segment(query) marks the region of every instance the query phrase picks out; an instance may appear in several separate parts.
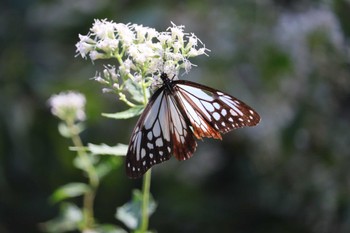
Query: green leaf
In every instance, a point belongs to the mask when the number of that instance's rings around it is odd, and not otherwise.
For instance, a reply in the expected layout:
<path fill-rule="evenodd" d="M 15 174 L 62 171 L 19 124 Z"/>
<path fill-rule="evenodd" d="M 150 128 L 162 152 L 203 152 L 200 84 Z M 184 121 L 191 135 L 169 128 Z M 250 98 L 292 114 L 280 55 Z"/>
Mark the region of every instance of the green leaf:
<path fill-rule="evenodd" d="M 125 90 L 127 90 L 130 94 L 132 98 L 133 99 L 138 102 L 142 103 L 144 100 L 142 88 L 140 83 L 134 82 L 133 80 L 129 79 L 125 82 Z"/>
<path fill-rule="evenodd" d="M 78 135 L 79 134 L 83 131 L 84 131 L 85 127 L 83 123 L 78 123 L 74 124 L 73 128 L 72 129 L 68 127 L 66 123 L 62 122 L 60 122 L 58 126 L 58 130 L 59 132 L 62 136 L 67 138 L 71 138 L 73 135 L 74 134 Z"/>
<path fill-rule="evenodd" d="M 115 113 L 102 113 L 102 115 L 109 118 L 118 119 L 128 119 L 137 116 L 141 114 L 144 108 L 144 106 L 142 105 L 138 105 L 136 106 L 124 111 Z"/>
<path fill-rule="evenodd" d="M 140 226 L 141 222 L 142 194 L 140 190 L 133 190 L 132 200 L 128 202 L 122 206 L 117 208 L 116 214 L 115 217 L 126 225 L 129 229 L 133 229 L 134 230 Z M 157 205 L 152 196 L 150 195 L 149 205 L 148 208 L 148 212 L 149 216 L 154 213 L 155 210 Z"/>
<path fill-rule="evenodd" d="M 75 205 L 71 203 L 62 203 L 60 207 L 60 211 L 59 216 L 55 218 L 39 225 L 43 232 L 54 233 L 59 233 L 71 231 L 76 230 L 79 228 L 79 224 L 83 221 L 83 216 L 81 210 Z"/>
<path fill-rule="evenodd" d="M 97 144 L 88 143 L 88 149 L 91 153 L 99 155 L 108 155 L 121 156 L 125 156 L 127 152 L 128 146 L 124 144 L 118 144 L 115 146 L 109 146 L 105 144 L 95 145 Z"/>
<path fill-rule="evenodd" d="M 120 157 L 109 157 L 105 160 L 102 160 L 96 167 L 96 171 L 98 175 L 99 178 L 101 179 L 108 174 L 113 170 L 117 168 L 122 164 L 122 159 L 121 161 Z"/>
<path fill-rule="evenodd" d="M 58 125 L 58 130 L 61 135 L 62 136 L 68 138 L 72 137 L 71 136 L 71 133 L 69 129 L 65 123 L 61 122 Z"/>
<path fill-rule="evenodd" d="M 85 157 L 80 156 L 76 156 L 73 161 L 74 166 L 79 169 L 84 170 L 82 171 L 88 172 L 90 165 L 95 165 L 99 160 L 100 159 L 96 156 L 90 155 Z"/>
<path fill-rule="evenodd" d="M 127 231 L 126 231 L 118 226 L 117 226 L 110 224 L 103 224 L 99 225 L 96 229 L 96 232 L 107 233 L 127 233 Z"/>
<path fill-rule="evenodd" d="M 50 199 L 54 202 L 58 202 L 68 198 L 76 197 L 84 194 L 90 190 L 90 187 L 87 185 L 83 183 L 69 183 L 57 189 L 52 195 Z"/>

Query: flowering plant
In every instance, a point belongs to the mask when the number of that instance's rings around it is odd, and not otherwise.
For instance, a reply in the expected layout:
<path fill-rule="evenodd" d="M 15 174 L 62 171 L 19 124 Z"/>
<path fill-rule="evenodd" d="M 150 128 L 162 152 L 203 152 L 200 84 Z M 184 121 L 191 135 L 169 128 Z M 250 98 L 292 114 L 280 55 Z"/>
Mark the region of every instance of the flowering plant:
<path fill-rule="evenodd" d="M 125 111 L 112 114 L 104 114 L 105 116 L 120 119 L 126 119 L 140 114 L 146 105 L 150 96 L 151 90 L 160 83 L 160 74 L 165 73 L 170 77 L 177 78 L 181 69 L 187 73 L 194 65 L 188 60 L 193 57 L 205 54 L 208 50 L 204 45 L 193 33 L 184 33 L 184 26 L 177 26 L 173 24 L 164 32 L 159 32 L 154 29 L 140 25 L 116 23 L 105 20 L 96 20 L 87 35 L 79 35 L 80 41 L 76 44 L 77 52 L 83 58 L 90 58 L 92 62 L 99 59 L 118 63 L 105 63 L 103 72 L 98 74 L 93 78 L 104 86 L 103 91 L 116 94 L 129 108 Z M 78 134 L 83 130 L 82 121 L 86 118 L 83 110 L 85 103 L 85 98 L 79 93 L 70 92 L 50 97 L 51 112 L 62 120 L 59 128 L 62 135 L 71 138 L 75 147 L 73 149 L 77 151 L 79 163 L 75 163 L 77 167 L 83 170 L 89 179 L 88 184 L 74 183 L 63 186 L 54 193 L 53 197 L 58 201 L 71 197 L 84 195 L 84 205 L 81 212 L 76 206 L 65 206 L 65 223 L 49 222 L 45 228 L 49 231 L 53 229 L 57 232 L 57 226 L 72 226 L 69 228 L 60 228 L 59 232 L 78 229 L 84 232 L 126 232 L 119 227 L 107 228 L 97 224 L 94 218 L 92 206 L 100 180 L 106 173 L 99 174 L 101 165 L 96 162 L 96 155 L 102 154 L 121 155 L 126 155 L 126 145 L 118 145 L 114 147 L 109 147 L 105 145 L 97 145 L 89 144 L 84 148 Z M 150 187 L 151 175 L 150 170 L 144 176 L 142 192 L 134 189 L 132 201 L 118 208 L 115 216 L 134 232 L 148 232 L 148 218 L 155 210 L 156 205 L 150 194 Z M 71 218 L 72 209 L 78 214 L 76 218 Z M 68 218 L 76 220 L 68 222 Z"/>
<path fill-rule="evenodd" d="M 164 32 L 159 32 L 154 29 L 135 24 L 126 24 L 110 22 L 106 20 L 95 20 L 94 24 L 87 35 L 79 35 L 80 40 L 76 45 L 78 54 L 85 58 L 89 57 L 93 61 L 100 59 L 116 59 L 118 64 L 118 70 L 114 64 L 106 64 L 102 74 L 96 75 L 95 80 L 105 85 L 104 92 L 115 92 L 121 101 L 125 102 L 129 107 L 139 109 L 138 105 L 145 106 L 150 95 L 149 87 L 159 84 L 161 72 L 167 73 L 169 77 L 177 77 L 181 68 L 188 72 L 193 65 L 189 60 L 189 58 L 205 54 L 207 50 L 203 43 L 193 34 L 184 33 L 184 26 L 177 26 L 174 24 Z M 126 98 L 126 94 L 130 95 L 131 99 Z"/>
<path fill-rule="evenodd" d="M 90 143 L 85 148 L 79 135 L 84 129 L 84 121 L 86 118 L 85 109 L 86 99 L 83 94 L 73 91 L 69 91 L 53 95 L 48 101 L 52 114 L 58 117 L 61 121 L 58 128 L 61 135 L 72 140 L 74 147 L 69 148 L 78 153 L 74 160 L 74 164 L 78 169 L 82 170 L 88 179 L 88 183 L 75 182 L 69 183 L 62 186 L 55 191 L 50 198 L 53 203 L 62 202 L 61 207 L 60 216 L 41 225 L 44 231 L 49 232 L 65 232 L 78 229 L 85 233 L 113 232 L 126 233 L 121 228 L 115 227 L 112 229 L 103 225 L 97 225 L 94 216 L 94 199 L 99 186 L 100 180 L 111 171 L 121 164 L 120 160 L 117 156 L 125 154 L 126 146 L 120 144 L 114 147 L 110 147 L 105 145 L 95 145 Z M 83 195 L 83 207 L 81 208 L 70 202 L 65 201 L 69 198 L 77 197 Z M 95 156 L 101 154 L 116 155 L 103 160 Z"/>

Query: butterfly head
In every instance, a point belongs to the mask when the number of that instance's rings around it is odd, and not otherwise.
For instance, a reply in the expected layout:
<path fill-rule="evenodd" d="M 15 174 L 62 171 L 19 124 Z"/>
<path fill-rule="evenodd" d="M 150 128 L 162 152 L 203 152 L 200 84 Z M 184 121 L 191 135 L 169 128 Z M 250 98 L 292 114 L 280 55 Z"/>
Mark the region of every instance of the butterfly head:
<path fill-rule="evenodd" d="M 162 72 L 160 77 L 164 83 L 168 78 L 168 75 L 167 74 L 163 72 L 163 74 Z"/>
<path fill-rule="evenodd" d="M 176 74 L 173 75 L 172 78 L 169 78 L 168 74 L 164 72 L 162 72 L 160 77 L 163 82 L 165 83 L 171 81 L 177 80 Z"/>

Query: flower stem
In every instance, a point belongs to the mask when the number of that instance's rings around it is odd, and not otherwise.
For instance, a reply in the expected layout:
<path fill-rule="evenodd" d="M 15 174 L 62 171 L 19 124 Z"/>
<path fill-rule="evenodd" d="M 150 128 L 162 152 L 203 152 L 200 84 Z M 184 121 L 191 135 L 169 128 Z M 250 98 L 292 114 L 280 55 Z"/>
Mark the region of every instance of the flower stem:
<path fill-rule="evenodd" d="M 144 100 L 143 101 L 144 105 L 146 105 L 148 101 L 147 94 L 147 90 L 146 85 L 144 79 L 142 79 L 142 85 L 141 83 L 142 87 L 142 91 Z"/>
<path fill-rule="evenodd" d="M 84 194 L 83 201 L 83 224 L 82 229 L 92 229 L 95 223 L 94 216 L 94 200 L 99 183 L 99 179 L 95 169 L 92 165 L 91 160 L 85 152 L 83 144 L 74 124 L 75 123 L 67 120 L 67 125 L 71 132 L 71 138 L 75 147 L 78 148 L 77 152 L 83 163 L 85 167 L 84 168 L 89 180 L 90 190 Z"/>
<path fill-rule="evenodd" d="M 149 203 L 150 193 L 151 175 L 151 169 L 149 169 L 145 174 L 143 178 L 142 198 L 142 208 L 141 212 L 142 216 L 141 221 L 141 227 L 140 229 L 142 233 L 147 232 L 148 228 L 149 220 Z"/>

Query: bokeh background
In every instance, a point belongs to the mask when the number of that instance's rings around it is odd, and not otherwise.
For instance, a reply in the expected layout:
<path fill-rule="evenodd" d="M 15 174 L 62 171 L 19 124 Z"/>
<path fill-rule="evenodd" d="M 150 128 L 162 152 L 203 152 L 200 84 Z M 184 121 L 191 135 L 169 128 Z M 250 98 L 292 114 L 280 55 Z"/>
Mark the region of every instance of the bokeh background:
<path fill-rule="evenodd" d="M 193 159 L 179 163 L 175 159 L 154 168 L 151 190 L 158 206 L 149 226 L 161 233 L 203 232 L 290 232 L 307 233 L 350 232 L 350 51 L 349 47 L 350 25 L 350 0 L 192 0 L 188 1 L 68 0 L 45 1 L 31 0 L 4 0 L 0 5 L 0 233 L 40 232 L 39 224 L 58 216 L 58 206 L 50 204 L 48 197 L 58 187 L 71 181 L 85 181 L 72 164 L 73 153 L 67 150 L 71 143 L 57 132 L 58 120 L 50 114 L 46 100 L 53 94 L 67 90 L 78 90 L 87 96 L 87 128 L 82 135 L 84 142 L 115 144 L 128 142 L 136 119 L 116 121 L 102 117 L 100 112 L 116 112 L 126 109 L 114 96 L 102 93 L 100 85 L 90 79 L 100 67 L 75 56 L 75 44 L 78 40 L 78 34 L 86 34 L 95 18 L 112 20 L 116 22 L 141 24 L 163 31 L 172 23 L 185 25 L 188 32 L 194 32 L 211 51 L 209 57 L 202 56 L 193 61 L 198 66 L 182 78 L 198 82 L 228 92 L 249 104 L 260 113 L 262 120 L 257 127 L 236 130 L 224 136 L 223 141 L 207 139 L 200 143 Z M 141 181 L 127 179 L 123 167 L 111 173 L 102 183 L 96 199 L 96 217 L 99 222 L 123 225 L 114 218 L 115 209 L 130 199 L 132 188 L 141 188 Z"/>

